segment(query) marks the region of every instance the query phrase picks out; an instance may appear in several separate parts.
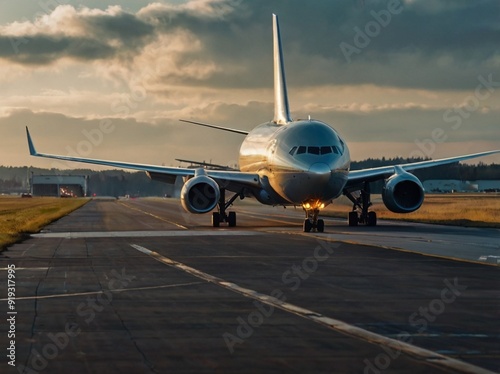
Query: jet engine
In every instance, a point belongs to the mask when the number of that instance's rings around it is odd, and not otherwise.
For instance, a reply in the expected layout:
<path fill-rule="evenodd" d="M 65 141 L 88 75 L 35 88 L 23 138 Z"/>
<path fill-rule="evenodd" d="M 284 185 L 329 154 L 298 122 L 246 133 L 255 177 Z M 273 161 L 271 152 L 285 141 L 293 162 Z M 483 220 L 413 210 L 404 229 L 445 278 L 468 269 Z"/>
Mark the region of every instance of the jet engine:
<path fill-rule="evenodd" d="M 409 213 L 415 211 L 422 205 L 424 198 L 424 191 L 421 181 L 415 176 L 405 171 L 401 167 L 396 167 L 396 173 L 386 180 L 382 193 L 383 202 L 390 211 L 397 213 Z"/>
<path fill-rule="evenodd" d="M 213 209 L 218 203 L 220 196 L 220 192 L 218 184 L 211 178 L 206 175 L 197 175 L 186 182 L 183 187 L 180 194 L 182 206 L 186 211 L 197 214 L 207 213 Z"/>

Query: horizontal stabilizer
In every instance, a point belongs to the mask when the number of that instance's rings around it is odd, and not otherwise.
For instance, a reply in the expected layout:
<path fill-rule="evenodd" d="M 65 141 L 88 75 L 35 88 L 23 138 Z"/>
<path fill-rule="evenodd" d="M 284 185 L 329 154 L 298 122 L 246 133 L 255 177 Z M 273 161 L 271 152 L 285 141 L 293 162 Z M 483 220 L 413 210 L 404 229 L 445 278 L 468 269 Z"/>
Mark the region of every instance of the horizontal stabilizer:
<path fill-rule="evenodd" d="M 192 124 L 216 129 L 231 132 L 240 134 L 244 135 L 248 135 L 248 132 L 246 131 L 235 129 L 219 126 L 214 125 L 201 122 L 199 122 L 187 120 L 180 119 L 181 122 L 189 123 Z"/>
<path fill-rule="evenodd" d="M 229 170 L 238 170 L 227 166 L 216 164 L 203 162 L 191 160 L 181 159 L 176 158 L 175 160 L 181 162 L 188 163 L 192 165 L 196 165 L 210 168 L 214 169 Z"/>

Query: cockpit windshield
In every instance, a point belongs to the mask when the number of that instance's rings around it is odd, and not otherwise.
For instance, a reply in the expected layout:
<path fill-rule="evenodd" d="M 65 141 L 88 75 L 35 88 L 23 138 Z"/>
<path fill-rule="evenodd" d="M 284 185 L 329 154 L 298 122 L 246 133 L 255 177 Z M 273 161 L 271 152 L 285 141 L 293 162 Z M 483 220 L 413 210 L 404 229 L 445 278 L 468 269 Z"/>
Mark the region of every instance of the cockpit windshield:
<path fill-rule="evenodd" d="M 342 151 L 336 146 L 294 146 L 289 152 L 289 154 L 293 156 L 303 154 L 324 155 L 333 153 L 336 154 L 342 154 Z"/>

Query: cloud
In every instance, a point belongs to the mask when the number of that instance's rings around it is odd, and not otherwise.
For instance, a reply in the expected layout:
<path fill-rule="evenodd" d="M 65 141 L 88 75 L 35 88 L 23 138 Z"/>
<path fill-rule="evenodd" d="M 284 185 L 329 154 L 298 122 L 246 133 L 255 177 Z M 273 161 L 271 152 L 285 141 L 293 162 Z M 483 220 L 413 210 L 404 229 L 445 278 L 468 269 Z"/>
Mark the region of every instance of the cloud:
<path fill-rule="evenodd" d="M 65 58 L 90 61 L 128 56 L 132 52 L 137 53 L 146 43 L 148 38 L 153 38 L 154 27 L 133 15 L 125 12 L 118 6 L 109 7 L 106 11 L 84 8 L 78 10 L 70 5 L 60 5 L 52 13 L 41 16 L 34 21 L 16 22 L 7 25 L 1 28 L 0 47 L 0 57 L 19 64 L 36 65 L 44 65 L 53 63 Z"/>
<path fill-rule="evenodd" d="M 31 22 L 15 22 L 1 27 L 0 58 L 13 62 L 32 66 L 51 64 L 67 58 L 82 61 L 105 61 L 114 65 L 116 60 L 131 73 L 139 68 L 154 46 L 169 62 L 154 78 L 165 85 L 214 86 L 222 88 L 263 87 L 269 84 L 272 72 L 270 68 L 270 16 L 273 11 L 279 13 L 286 52 L 286 63 L 291 82 L 297 85 L 340 84 L 374 84 L 382 86 L 449 88 L 465 88 L 470 86 L 479 72 L 491 72 L 500 70 L 500 53 L 497 47 L 500 31 L 497 25 L 498 1 L 486 0 L 480 2 L 435 0 L 421 1 L 367 1 L 362 8 L 351 2 L 315 1 L 304 8 L 302 0 L 290 0 L 286 2 L 255 0 L 250 4 L 239 0 L 193 0 L 181 5 L 153 3 L 132 14 L 116 5 L 100 10 L 62 5 Z M 366 33 L 378 22 L 378 31 L 374 37 L 365 36 L 369 44 L 362 47 L 356 43 L 357 30 Z M 340 43 L 347 43 L 360 51 L 350 55 L 348 62 Z M 158 60 L 152 59 L 146 68 L 157 70 Z M 392 14 L 387 10 L 390 3 L 396 3 L 398 12 Z"/>
<path fill-rule="evenodd" d="M 177 122 L 179 118 L 194 119 L 247 130 L 273 118 L 271 12 L 279 15 L 292 114 L 293 118 L 317 118 L 333 125 L 364 153 L 353 155 L 357 159 L 387 150 L 401 150 L 395 143 L 415 145 L 415 140 L 428 138 L 434 128 L 442 128 L 448 137 L 443 149 L 457 151 L 452 145 L 470 143 L 470 148 L 498 148 L 499 88 L 494 86 L 489 99 L 484 99 L 455 132 L 443 118 L 444 111 L 469 106 L 480 76 L 492 75 L 493 82 L 500 82 L 500 51 L 497 46 L 500 30 L 497 25 L 498 1 L 401 0 L 402 12 L 392 15 L 389 23 L 348 61 L 339 46 L 343 42 L 353 44 L 357 28 L 364 31 L 369 23 L 384 15 L 390 2 L 381 0 L 336 2 L 317 0 L 304 7 L 303 0 L 251 0 L 192 0 L 182 4 L 154 3 L 139 7 L 112 6 L 102 9 L 62 5 L 38 15 L 0 26 L 0 72 L 1 92 L 0 125 L 7 144 L 2 153 L 3 160 L 14 159 L 24 145 L 24 124 L 32 124 L 34 136 L 47 151 L 65 153 L 65 145 L 72 139 L 74 146 L 82 139 L 81 129 L 90 129 L 104 119 L 112 120 L 117 129 L 103 147 L 94 149 L 95 157 L 168 164 L 176 157 L 208 159 L 221 164 L 236 157 L 241 138 L 207 129 L 193 128 Z M 16 162 L 34 160 L 23 153 Z M 132 149 L 141 155 L 141 160 L 134 158 Z"/>
<path fill-rule="evenodd" d="M 47 153 L 153 164 L 159 165 L 163 164 L 172 165 L 174 158 L 186 158 L 204 160 L 211 158 L 223 163 L 230 159 L 232 164 L 237 163 L 238 151 L 242 138 L 225 132 L 219 137 L 212 136 L 215 130 L 197 128 L 193 132 L 193 127 L 170 119 L 164 119 L 155 123 L 139 121 L 133 118 L 118 118 L 106 117 L 90 119 L 79 117 L 74 117 L 51 112 L 35 112 L 25 109 L 17 109 L 2 113 L 0 117 L 0 124 L 3 140 L 1 165 L 27 165 L 34 164 L 42 167 L 59 167 L 72 168 L 78 165 L 73 163 L 59 163 L 55 166 L 55 161 L 34 158 L 29 155 L 24 126 L 28 126 L 38 151 Z M 102 131 L 103 125 L 108 131 Z"/>

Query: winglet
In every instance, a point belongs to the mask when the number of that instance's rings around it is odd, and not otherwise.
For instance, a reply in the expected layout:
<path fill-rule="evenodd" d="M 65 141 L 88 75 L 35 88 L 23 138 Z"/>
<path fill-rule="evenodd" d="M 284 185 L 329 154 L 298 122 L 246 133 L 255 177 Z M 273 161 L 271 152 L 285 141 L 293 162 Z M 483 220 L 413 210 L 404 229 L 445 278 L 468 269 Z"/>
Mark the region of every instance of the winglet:
<path fill-rule="evenodd" d="M 292 121 L 290 114 L 285 77 L 283 56 L 278 18 L 277 14 L 273 14 L 273 40 L 274 62 L 274 83 L 275 103 L 274 122 L 280 124 L 285 124 Z"/>
<path fill-rule="evenodd" d="M 37 156 L 37 153 L 35 148 L 30 134 L 29 131 L 28 127 L 26 125 L 26 130 L 28 143 L 30 155 L 35 156 Z"/>

